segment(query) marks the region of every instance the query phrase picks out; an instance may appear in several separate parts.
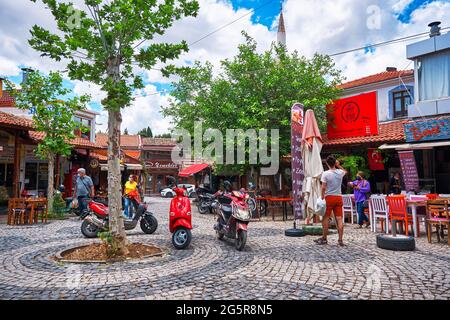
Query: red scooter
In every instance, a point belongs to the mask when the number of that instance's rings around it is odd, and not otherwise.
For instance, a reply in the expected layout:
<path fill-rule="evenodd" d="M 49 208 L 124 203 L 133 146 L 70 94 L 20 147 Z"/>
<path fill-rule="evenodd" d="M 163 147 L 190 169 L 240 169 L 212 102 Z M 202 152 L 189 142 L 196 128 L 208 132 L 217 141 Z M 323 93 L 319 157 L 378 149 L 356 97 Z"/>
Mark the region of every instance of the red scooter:
<path fill-rule="evenodd" d="M 177 188 L 173 189 L 176 194 L 175 198 L 173 198 L 170 205 L 169 224 L 169 229 L 172 234 L 172 242 L 175 248 L 179 250 L 187 248 L 191 242 L 192 236 L 191 232 L 192 228 L 192 218 L 190 201 L 186 193 L 186 189 Z"/>
<path fill-rule="evenodd" d="M 88 208 L 87 212 L 83 213 L 82 218 L 84 219 L 81 227 L 81 231 L 84 236 L 88 238 L 93 238 L 97 237 L 98 232 L 107 231 L 109 228 L 109 221 L 108 206 L 102 203 L 90 200 L 88 204 Z M 128 194 L 135 211 L 135 214 L 132 220 L 126 219 L 124 222 L 124 226 L 126 230 L 131 230 L 135 228 L 140 221 L 140 226 L 143 232 L 147 234 L 153 234 L 156 230 L 158 226 L 158 221 L 151 212 L 147 210 L 147 204 L 141 201 L 141 199 L 137 191 L 133 191 Z"/>
<path fill-rule="evenodd" d="M 217 222 L 214 227 L 218 239 L 221 240 L 225 237 L 235 240 L 235 246 L 238 251 L 242 251 L 246 245 L 248 225 L 251 219 L 251 215 L 248 203 L 250 198 L 249 195 L 240 191 L 232 191 L 232 187 L 229 181 L 224 181 L 225 192 L 217 192 L 216 195 L 218 200 L 212 205 L 217 218 Z"/>

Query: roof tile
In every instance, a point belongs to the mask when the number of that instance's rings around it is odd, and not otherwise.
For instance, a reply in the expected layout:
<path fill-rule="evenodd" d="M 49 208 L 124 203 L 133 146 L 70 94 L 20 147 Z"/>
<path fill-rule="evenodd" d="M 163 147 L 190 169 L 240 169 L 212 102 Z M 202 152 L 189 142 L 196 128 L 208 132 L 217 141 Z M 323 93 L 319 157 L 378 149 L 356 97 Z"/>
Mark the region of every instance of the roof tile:
<path fill-rule="evenodd" d="M 377 83 L 401 77 L 413 75 L 415 70 L 407 70 L 405 71 L 388 71 L 369 76 L 354 80 L 344 83 L 338 86 L 339 89 L 347 89 L 361 86 L 369 84 Z"/>

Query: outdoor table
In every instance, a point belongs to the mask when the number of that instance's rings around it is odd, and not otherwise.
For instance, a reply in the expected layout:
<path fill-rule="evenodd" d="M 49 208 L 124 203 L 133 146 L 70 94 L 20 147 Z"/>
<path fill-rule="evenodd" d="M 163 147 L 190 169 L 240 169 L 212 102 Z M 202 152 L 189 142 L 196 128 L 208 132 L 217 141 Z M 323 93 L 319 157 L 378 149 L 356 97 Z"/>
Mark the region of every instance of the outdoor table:
<path fill-rule="evenodd" d="M 417 219 L 417 208 L 420 207 L 426 207 L 427 201 L 421 200 L 407 200 L 407 205 L 410 209 L 411 208 L 413 220 L 413 225 L 414 237 L 418 238 L 417 237 L 419 236 L 418 232 Z"/>
<path fill-rule="evenodd" d="M 288 203 L 293 201 L 293 199 L 291 198 L 275 198 L 272 197 L 268 198 L 256 198 L 258 202 L 259 201 L 266 201 L 274 203 L 280 203 L 282 204 L 283 212 L 283 221 L 286 221 L 288 218 L 287 205 Z M 275 219 L 275 213 L 276 212 L 272 211 L 272 216 L 273 222 Z"/>

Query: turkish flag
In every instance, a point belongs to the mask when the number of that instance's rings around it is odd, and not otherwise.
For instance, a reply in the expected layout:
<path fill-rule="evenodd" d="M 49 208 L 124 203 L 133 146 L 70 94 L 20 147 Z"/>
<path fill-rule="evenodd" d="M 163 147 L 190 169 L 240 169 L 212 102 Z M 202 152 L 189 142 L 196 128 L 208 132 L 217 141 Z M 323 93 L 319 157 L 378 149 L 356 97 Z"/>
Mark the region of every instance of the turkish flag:
<path fill-rule="evenodd" d="M 369 166 L 370 170 L 375 171 L 381 171 L 385 170 L 385 169 L 382 156 L 381 151 L 377 149 L 368 149 L 368 154 Z"/>

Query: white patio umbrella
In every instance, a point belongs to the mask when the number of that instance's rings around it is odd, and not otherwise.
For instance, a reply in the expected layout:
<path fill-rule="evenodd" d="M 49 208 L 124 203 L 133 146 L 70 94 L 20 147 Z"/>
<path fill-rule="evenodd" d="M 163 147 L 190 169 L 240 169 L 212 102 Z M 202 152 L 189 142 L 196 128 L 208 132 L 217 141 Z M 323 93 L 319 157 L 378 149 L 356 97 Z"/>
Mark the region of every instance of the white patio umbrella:
<path fill-rule="evenodd" d="M 320 179 L 323 172 L 323 167 L 321 157 L 321 152 L 323 144 L 321 136 L 313 110 L 308 110 L 305 115 L 304 126 L 302 138 L 302 155 L 304 163 L 304 171 L 305 179 L 303 184 L 304 210 L 307 218 L 311 219 L 316 212 L 316 206 L 317 200 L 321 198 L 321 186 Z"/>

